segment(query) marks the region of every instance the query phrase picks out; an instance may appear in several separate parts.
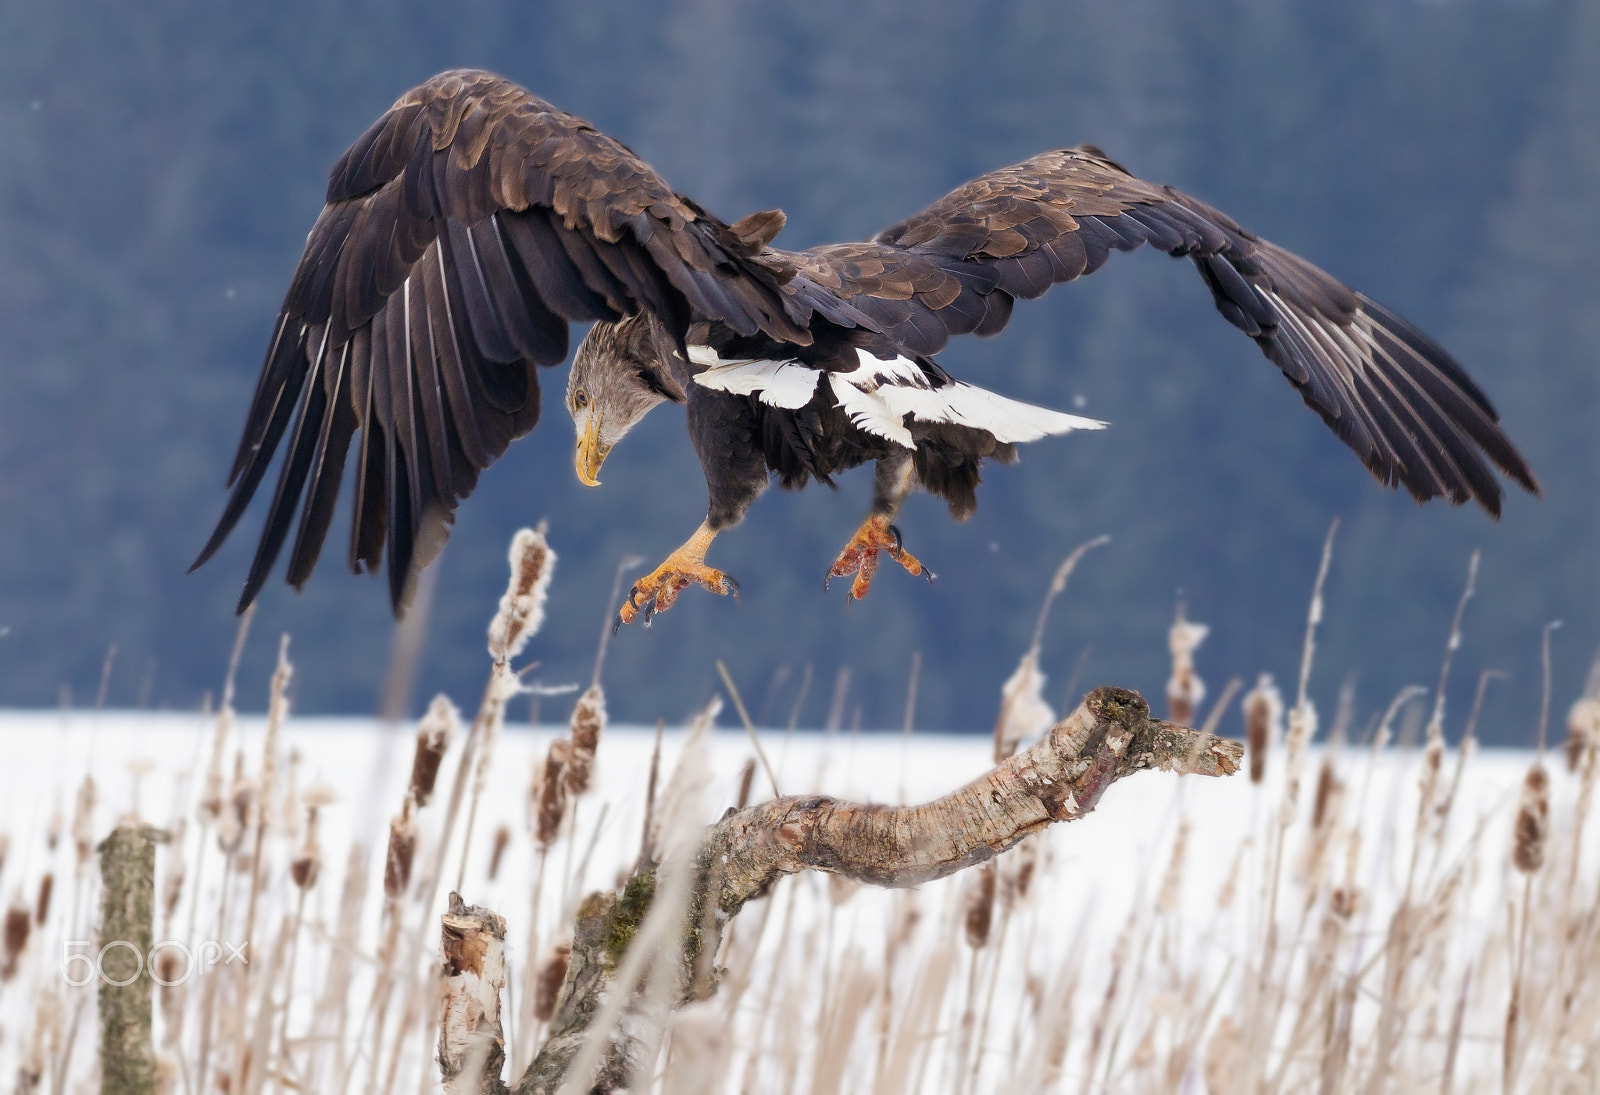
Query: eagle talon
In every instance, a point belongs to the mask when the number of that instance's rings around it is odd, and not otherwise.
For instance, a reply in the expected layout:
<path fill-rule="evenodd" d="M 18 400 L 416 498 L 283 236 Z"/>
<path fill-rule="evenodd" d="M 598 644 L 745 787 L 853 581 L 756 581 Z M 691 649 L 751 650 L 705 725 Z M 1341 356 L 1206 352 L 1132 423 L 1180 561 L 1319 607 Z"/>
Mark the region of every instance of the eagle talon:
<path fill-rule="evenodd" d="M 825 592 L 830 588 L 832 578 L 855 574 L 847 599 L 853 601 L 865 598 L 878 567 L 880 554 L 885 552 L 913 576 L 924 575 L 931 581 L 933 575 L 913 556 L 904 550 L 901 531 L 883 514 L 868 517 L 838 556 L 823 580 Z"/>
<path fill-rule="evenodd" d="M 634 583 L 614 622 L 613 633 L 623 625 L 640 620 L 648 629 L 656 615 L 668 610 L 682 592 L 695 583 L 718 595 L 732 594 L 737 598 L 739 591 L 738 583 L 720 571 L 705 565 L 704 555 L 713 533 L 703 529 L 687 543 L 674 552 L 654 571 Z"/>

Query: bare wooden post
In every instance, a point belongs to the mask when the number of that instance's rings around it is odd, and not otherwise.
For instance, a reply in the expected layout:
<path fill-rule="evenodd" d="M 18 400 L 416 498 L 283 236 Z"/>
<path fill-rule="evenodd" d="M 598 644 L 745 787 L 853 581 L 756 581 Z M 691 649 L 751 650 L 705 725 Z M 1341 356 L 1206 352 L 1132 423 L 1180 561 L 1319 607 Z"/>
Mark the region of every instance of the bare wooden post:
<path fill-rule="evenodd" d="M 166 833 L 147 825 L 123 825 L 113 830 L 99 846 L 101 878 L 99 976 L 98 1000 L 100 1029 L 101 1095 L 155 1095 L 156 1073 L 152 1026 L 153 985 L 147 960 L 153 945 L 153 911 L 156 844 L 168 840 Z"/>

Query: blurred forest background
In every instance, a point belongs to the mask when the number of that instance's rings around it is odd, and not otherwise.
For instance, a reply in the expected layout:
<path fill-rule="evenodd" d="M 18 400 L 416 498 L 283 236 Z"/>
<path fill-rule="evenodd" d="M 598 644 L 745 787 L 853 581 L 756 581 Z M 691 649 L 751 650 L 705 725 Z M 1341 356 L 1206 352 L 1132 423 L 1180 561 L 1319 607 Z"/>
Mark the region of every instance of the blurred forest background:
<path fill-rule="evenodd" d="M 256 525 L 249 518 L 214 564 L 183 574 L 223 504 L 222 482 L 271 325 L 335 158 L 400 92 L 447 66 L 496 69 L 626 142 L 683 191 L 725 218 L 782 206 L 788 247 L 868 236 L 974 175 L 1050 147 L 1093 141 L 1143 176 L 1184 188 L 1393 307 L 1449 346 L 1488 391 L 1546 487 L 1543 501 L 1511 496 L 1503 521 L 1382 491 L 1251 345 L 1217 316 L 1191 265 L 1140 251 L 1026 306 L 997 340 L 961 339 L 940 357 L 955 373 L 1021 398 L 1108 418 L 1112 430 L 1029 445 L 1019 466 L 991 468 L 975 519 L 957 526 L 930 500 L 914 502 L 900 521 L 909 547 L 941 575 L 932 587 L 885 567 L 864 604 L 821 594 L 821 574 L 865 512 L 871 472 L 795 496 L 772 491 L 711 557 L 744 583 L 742 603 L 690 593 L 651 631 L 624 631 L 606 672 L 614 718 L 677 718 L 706 695 L 724 658 L 752 701 L 784 718 L 805 664 L 818 676 L 803 722 L 821 723 L 839 667 L 854 671 L 847 707 L 868 725 L 898 725 L 912 651 L 923 654 L 918 726 L 986 730 L 1055 565 L 1078 542 L 1108 532 L 1114 543 L 1084 560 L 1046 635 L 1050 690 L 1112 682 L 1161 694 L 1174 602 L 1214 627 L 1198 665 L 1215 690 L 1230 675 L 1271 671 L 1290 684 L 1322 534 L 1342 516 L 1315 688 L 1326 700 L 1349 671 L 1369 712 L 1405 683 L 1431 683 L 1472 549 L 1484 552 L 1453 704 L 1463 710 L 1479 668 L 1507 669 L 1481 733 L 1492 742 L 1528 743 L 1537 713 L 1539 628 L 1565 617 L 1555 645 L 1559 704 L 1580 687 L 1597 641 L 1600 370 L 1600 5 L 1581 0 L 972 2 L 813 0 L 800 4 L 331 0 L 6 3 L 0 17 L 0 706 L 93 702 L 107 645 L 118 645 L 108 702 L 187 708 L 220 682 Z M 469 703 L 486 671 L 482 629 L 505 580 L 505 545 L 514 528 L 548 516 L 560 559 L 547 624 L 534 651 L 544 681 L 586 680 L 618 559 L 635 552 L 656 563 L 703 515 L 704 487 L 677 410 L 660 410 L 610 460 L 599 492 L 576 483 L 558 370 L 547 374 L 545 423 L 482 479 L 445 551 L 414 704 L 441 687 Z M 263 597 L 240 703 L 261 704 L 275 633 L 292 632 L 301 711 L 373 711 L 394 634 L 381 583 L 344 574 L 336 545 L 302 597 L 275 580 Z"/>

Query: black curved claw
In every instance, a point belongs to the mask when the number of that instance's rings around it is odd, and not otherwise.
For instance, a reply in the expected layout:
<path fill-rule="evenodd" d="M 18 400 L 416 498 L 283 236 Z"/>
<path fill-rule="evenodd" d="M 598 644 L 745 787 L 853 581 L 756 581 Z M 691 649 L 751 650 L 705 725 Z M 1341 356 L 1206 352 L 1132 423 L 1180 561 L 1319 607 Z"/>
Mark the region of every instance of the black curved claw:
<path fill-rule="evenodd" d="M 731 576 L 724 573 L 723 579 L 728 588 L 727 592 L 731 594 L 736 601 L 740 598 L 741 590 L 739 583 Z"/>
<path fill-rule="evenodd" d="M 925 566 L 923 568 L 923 575 L 929 584 L 933 583 L 937 577 L 936 574 Z"/>
<path fill-rule="evenodd" d="M 887 529 L 887 531 L 893 539 L 894 543 L 891 553 L 897 558 L 901 553 L 903 545 L 902 535 L 897 526 L 890 524 Z"/>
<path fill-rule="evenodd" d="M 641 607 L 644 627 L 650 630 L 654 614 L 656 614 L 657 596 L 653 593 L 644 603 Z"/>
<path fill-rule="evenodd" d="M 625 622 L 620 608 L 612 624 L 611 634 L 616 636 Z M 625 603 L 626 606 L 632 607 L 637 611 L 638 607 L 636 600 L 638 592 L 637 583 L 630 591 Z"/>

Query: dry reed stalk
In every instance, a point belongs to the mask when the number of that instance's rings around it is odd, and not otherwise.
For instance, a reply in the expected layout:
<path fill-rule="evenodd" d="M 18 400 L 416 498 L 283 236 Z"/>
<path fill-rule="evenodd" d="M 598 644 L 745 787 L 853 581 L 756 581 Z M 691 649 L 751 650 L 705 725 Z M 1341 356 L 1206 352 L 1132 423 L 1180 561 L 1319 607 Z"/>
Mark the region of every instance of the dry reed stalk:
<path fill-rule="evenodd" d="M 341 1078 L 340 1089 L 346 1086 L 354 1065 L 348 1058 L 346 1033 L 349 1019 L 349 986 L 360 945 L 358 931 L 365 905 L 369 879 L 367 846 L 355 841 L 348 849 L 340 896 L 327 949 L 328 961 L 322 992 L 308 1021 L 306 1039 L 312 1046 L 313 1052 L 305 1074 L 313 1080 L 319 1080 L 326 1074 Z M 332 1031 L 331 1035 L 313 1040 L 309 1036 L 311 1031 Z M 332 1053 L 331 1066 L 325 1069 L 321 1066 L 328 1051 Z M 329 1084 L 323 1090 L 331 1090 L 334 1085 Z"/>
<path fill-rule="evenodd" d="M 781 795 L 776 773 L 761 744 L 755 727 L 747 711 L 731 675 L 722 661 L 718 659 L 716 666 L 733 702 L 757 756 L 769 780 L 773 796 L 777 797 Z"/>
<path fill-rule="evenodd" d="M 1166 687 L 1169 720 L 1186 726 L 1194 722 L 1195 714 L 1206 693 L 1204 682 L 1195 670 L 1193 654 L 1210 631 L 1207 625 L 1187 621 L 1181 600 L 1168 634 L 1168 644 L 1171 661 L 1171 671 Z"/>
<path fill-rule="evenodd" d="M 281 635 L 276 666 L 271 680 L 268 713 L 263 742 L 257 806 L 252 818 L 242 819 L 244 829 L 253 821 L 253 843 L 250 861 L 250 878 L 242 939 L 248 941 L 253 938 L 258 904 L 264 881 L 263 853 L 275 795 L 280 733 L 288 712 L 287 692 L 293 669 L 288 659 L 289 635 Z M 248 1092 L 255 1086 L 248 1066 L 249 1056 L 241 1040 L 235 1047 L 236 1072 L 235 1081 L 241 1090 Z M 236 974 L 240 1001 L 248 1001 L 253 969 L 251 963 L 244 963 Z"/>
<path fill-rule="evenodd" d="M 875 989 L 875 978 L 858 949 L 845 952 L 842 963 L 843 977 L 837 993 L 835 1006 L 828 1011 L 818 1029 L 811 1088 L 812 1095 L 835 1095 L 843 1089 L 844 1076 L 862 1017 L 871 1003 Z"/>
<path fill-rule="evenodd" d="M 885 1095 L 928 1090 L 921 1078 L 921 1068 L 925 1068 L 932 1055 L 928 1048 L 935 1038 L 957 962 L 958 944 L 947 934 L 940 936 L 935 950 L 918 966 L 904 1007 L 900 1009 L 884 1060 L 872 1090 Z"/>
<path fill-rule="evenodd" d="M 660 1095 L 703 1095 L 717 1090 L 719 1084 L 728 1078 L 729 1061 L 734 1045 L 733 1032 L 728 1028 L 720 1011 L 708 1001 L 687 1006 L 673 1016 L 669 1033 L 670 1047 L 661 1076 Z"/>

